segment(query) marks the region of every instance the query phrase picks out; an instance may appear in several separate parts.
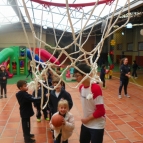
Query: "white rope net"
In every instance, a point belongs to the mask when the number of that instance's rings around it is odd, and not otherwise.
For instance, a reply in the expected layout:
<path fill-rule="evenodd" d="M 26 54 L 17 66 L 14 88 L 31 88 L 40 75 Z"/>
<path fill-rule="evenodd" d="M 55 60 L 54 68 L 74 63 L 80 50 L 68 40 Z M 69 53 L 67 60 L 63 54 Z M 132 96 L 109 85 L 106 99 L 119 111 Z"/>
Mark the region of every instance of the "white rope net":
<path fill-rule="evenodd" d="M 93 16 L 93 12 L 97 10 L 98 4 L 102 1 L 98 0 L 94 0 L 95 4 L 89 7 L 91 8 L 91 9 L 88 16 L 87 21 L 83 23 L 83 21 L 85 14 L 85 10 L 83 10 L 87 7 L 80 7 L 74 8 L 81 13 L 82 13 L 82 15 L 79 19 L 81 27 L 80 31 L 76 32 L 71 19 L 72 12 L 69 5 L 68 0 L 65 0 L 65 4 L 66 14 L 62 16 L 64 17 L 62 18 L 66 18 L 66 26 L 59 38 L 58 37 L 58 41 L 56 37 L 56 32 L 53 17 L 53 10 L 50 5 L 46 6 L 47 5 L 43 5 L 43 9 L 42 10 L 46 7 L 46 9 L 49 9 L 47 13 L 51 15 L 52 19 L 52 23 L 55 41 L 56 45 L 52 46 L 44 41 L 40 40 L 43 38 L 42 37 L 41 35 L 39 39 L 36 35 L 32 21 L 28 11 L 28 8 L 26 6 L 25 0 L 22 0 L 23 6 L 33 35 L 34 39 L 40 42 L 40 45 L 43 44 L 53 51 L 52 55 L 53 55 L 58 51 L 59 54 L 55 62 L 51 63 L 50 60 L 52 57 L 51 55 L 50 59 L 45 62 L 36 61 L 34 58 L 35 55 L 31 53 L 32 59 L 31 63 L 33 75 L 34 75 L 34 79 L 33 81 L 29 83 L 29 87 L 34 88 L 35 88 L 38 82 L 39 82 L 49 90 L 53 90 L 54 89 L 42 83 L 42 75 L 47 73 L 48 69 L 52 72 L 54 76 L 56 76 L 60 78 L 59 84 L 57 86 L 59 85 L 61 81 L 64 81 L 67 85 L 71 87 L 71 85 L 67 82 L 66 82 L 63 77 L 66 71 L 72 67 L 78 70 L 85 75 L 84 79 L 74 87 L 71 88 L 76 88 L 80 85 L 83 80 L 87 78 L 91 78 L 92 81 L 100 82 L 100 79 L 97 73 L 97 69 L 98 67 L 97 62 L 100 56 L 105 39 L 107 38 L 115 32 L 124 27 L 128 22 L 130 18 L 130 0 L 125 0 L 124 4 L 125 5 L 120 8 L 120 11 L 118 11 L 118 15 L 116 15 L 116 20 L 115 18 L 113 22 L 113 18 L 115 17 L 115 13 L 117 9 L 119 1 L 123 1 L 121 0 L 106 0 L 107 2 L 102 5 L 104 5 L 101 10 L 99 14 L 97 19 L 93 21 L 92 26 L 91 24 L 90 30 L 86 35 L 84 42 L 82 42 L 83 35 L 86 29 L 87 29 L 88 23 L 92 16 Z M 102 16 L 102 14 L 107 5 L 109 6 L 110 4 L 110 10 L 108 11 L 106 19 L 102 28 L 102 34 L 100 42 L 90 51 L 88 51 L 83 48 L 92 33 L 93 30 L 95 26 L 99 21 Z M 64 47 L 60 47 L 59 43 L 60 43 L 62 39 L 68 28 L 69 25 L 72 33 L 72 42 L 68 45 Z M 113 29 L 113 28 L 120 17 L 122 13 L 125 8 L 127 9 L 129 17 L 123 25 L 116 29 Z M 91 72 L 88 74 L 84 73 L 78 69 L 76 65 L 80 62 L 86 62 L 91 68 Z M 56 73 L 55 69 L 52 67 L 59 67 L 64 65 L 67 59 L 71 60 L 70 61 L 70 64 L 65 67 L 63 71 L 60 75 Z M 29 47 L 31 47 L 24 25 L 21 17 L 21 22 Z M 71 48 L 73 46 L 79 47 L 78 48 L 78 50 L 69 54 L 67 50 Z M 58 65 L 56 63 L 61 58 L 62 54 L 66 54 L 66 58 Z M 42 11 L 41 20 L 41 30 L 40 32 L 42 36 L 42 29 L 43 13 Z M 43 68 L 41 72 L 39 70 L 39 65 L 42 65 L 42 69 Z M 94 61 L 93 59 L 95 54 L 97 55 L 96 59 Z M 77 53 L 79 56 L 75 58 L 74 57 Z M 113 1 L 114 1 L 114 7 L 113 5 Z M 112 12 L 111 14 L 111 10 L 113 8 Z"/>

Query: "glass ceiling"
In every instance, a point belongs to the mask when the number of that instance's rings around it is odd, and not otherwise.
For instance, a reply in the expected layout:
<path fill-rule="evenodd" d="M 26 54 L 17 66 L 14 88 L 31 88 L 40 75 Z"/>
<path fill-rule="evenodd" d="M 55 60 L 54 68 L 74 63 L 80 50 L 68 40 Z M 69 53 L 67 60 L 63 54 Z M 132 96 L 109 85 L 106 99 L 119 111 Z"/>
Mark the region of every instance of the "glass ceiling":
<path fill-rule="evenodd" d="M 59 30 L 71 32 L 72 31 L 71 26 L 69 20 L 68 22 L 67 9 L 64 7 L 55 7 L 57 6 L 44 7 L 40 4 L 33 2 L 30 0 L 24 0 L 30 16 L 30 18 L 33 24 L 42 25 L 46 30 L 47 26 L 49 28 L 59 29 Z M 0 26 L 8 24 L 16 23 L 20 21 L 19 16 L 19 10 L 20 10 L 25 22 L 29 23 L 24 9 L 22 0 L 0 0 Z M 79 9 L 73 8 L 69 8 L 69 11 L 72 25 L 74 29 L 74 32 L 76 32 L 82 28 L 87 21 L 90 15 L 93 6 L 88 6 L 90 7 L 78 8 Z M 104 10 L 102 8 L 106 5 L 105 4 L 98 5 L 95 9 L 90 19 L 86 25 L 86 27 L 94 22 L 98 19 L 98 21 L 110 13 L 114 10 L 116 1 L 118 0 L 115 0 L 113 4 L 109 6 L 107 4 Z M 79 0 L 68 0 L 69 4 L 75 3 L 73 4 L 82 3 L 87 3 L 89 2 L 89 0 Z M 118 9 L 125 5 L 126 0 L 119 0 L 118 5 L 116 9 Z M 66 0 L 51 0 L 50 1 L 51 2 L 55 2 L 66 3 Z M 90 0 L 90 1 L 91 2 L 95 2 L 95 0 Z M 130 2 L 134 1 L 135 0 L 130 0 Z M 43 1 L 48 1 L 50 0 L 45 0 Z M 103 11 L 104 12 L 101 13 L 102 9 Z"/>

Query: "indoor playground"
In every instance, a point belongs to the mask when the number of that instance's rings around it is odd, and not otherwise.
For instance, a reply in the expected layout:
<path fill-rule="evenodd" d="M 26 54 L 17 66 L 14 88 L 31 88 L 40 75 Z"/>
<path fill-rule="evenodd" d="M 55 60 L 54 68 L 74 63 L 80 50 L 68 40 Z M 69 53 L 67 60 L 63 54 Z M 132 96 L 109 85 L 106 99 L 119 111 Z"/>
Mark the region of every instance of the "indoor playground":
<path fill-rule="evenodd" d="M 66 93 L 65 91 L 69 92 L 73 102 L 73 106 L 70 111 L 74 118 L 74 129 L 71 136 L 67 139 L 69 143 L 80 143 L 80 134 L 83 129 L 84 125 L 89 129 L 88 124 L 91 120 L 99 122 L 106 119 L 104 127 L 98 127 L 104 130 L 103 139 L 102 143 L 143 143 L 143 0 L 77 0 L 0 0 L 0 66 L 2 70 L 3 64 L 8 75 L 7 82 L 3 83 L 6 78 L 0 70 L 0 80 L 1 88 L 5 84 L 7 91 L 7 96 L 4 97 L 0 89 L 0 121 L 0 143 L 56 143 L 55 138 L 53 138 L 53 131 L 50 127 L 49 122 L 43 114 L 38 122 L 37 111 L 34 104 L 31 105 L 35 113 L 31 118 L 31 132 L 30 141 L 26 142 L 23 133 L 22 122 L 19 110 L 19 102 L 17 101 L 16 94 L 19 90 L 17 87 L 17 82 L 22 79 L 27 85 L 29 95 L 35 91 L 33 95 L 40 103 L 39 107 L 46 110 L 48 116 L 50 112 L 49 100 L 54 92 L 53 97 L 58 98 L 62 92 Z M 59 114 L 53 121 L 56 125 L 58 119 L 63 122 L 62 124 L 67 125 L 67 121 L 65 123 Z M 83 116 L 85 107 L 89 112 L 94 111 L 89 117 Z M 82 63 L 90 68 L 86 72 L 86 66 L 82 66 L 84 73 L 78 66 Z M 100 114 L 103 113 L 100 108 L 105 109 L 104 115 Z M 63 90 L 58 93 L 56 92 L 58 88 Z M 51 82 L 58 79 L 57 83 Z M 31 74 L 31 78 L 26 77 Z M 62 126 L 60 121 L 59 128 Z M 38 99 L 40 93 L 41 99 Z M 92 86 L 96 85 L 97 89 Z M 64 113 L 64 118 L 67 119 Z M 93 130 L 96 127 L 92 126 Z"/>

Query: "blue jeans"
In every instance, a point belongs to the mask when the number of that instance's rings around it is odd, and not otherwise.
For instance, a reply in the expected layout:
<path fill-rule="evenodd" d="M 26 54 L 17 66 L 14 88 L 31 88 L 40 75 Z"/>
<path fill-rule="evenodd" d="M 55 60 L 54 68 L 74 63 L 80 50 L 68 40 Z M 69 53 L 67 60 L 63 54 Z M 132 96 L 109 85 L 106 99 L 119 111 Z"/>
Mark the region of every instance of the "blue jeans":
<path fill-rule="evenodd" d="M 94 129 L 88 128 L 83 125 L 81 125 L 80 139 L 80 143 L 91 143 L 89 142 L 94 143 L 102 143 L 103 141 L 104 129 Z"/>

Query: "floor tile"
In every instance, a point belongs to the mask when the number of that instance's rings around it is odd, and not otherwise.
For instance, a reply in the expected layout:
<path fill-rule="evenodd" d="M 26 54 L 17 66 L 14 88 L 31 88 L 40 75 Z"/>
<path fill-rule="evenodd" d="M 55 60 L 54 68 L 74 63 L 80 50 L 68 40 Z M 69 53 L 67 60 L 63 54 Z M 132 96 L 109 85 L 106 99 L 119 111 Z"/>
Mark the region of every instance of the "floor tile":
<path fill-rule="evenodd" d="M 118 79 L 113 77 L 113 80 L 106 80 L 107 89 L 103 90 L 103 94 L 105 103 L 106 115 L 106 122 L 105 131 L 103 139 L 103 143 L 143 143 L 143 90 L 137 86 L 129 83 L 128 91 L 131 96 L 130 99 L 123 97 L 120 101 L 117 95 L 119 83 Z M 8 85 L 8 98 L 0 100 L 0 143 L 24 143 L 23 135 L 22 130 L 21 123 L 21 119 L 19 113 L 19 105 L 15 97 L 15 92 L 19 91 L 15 85 Z M 70 112 L 74 115 L 75 121 L 75 128 L 72 135 L 69 139 L 69 143 L 79 143 L 79 139 L 81 123 L 82 113 L 82 108 L 78 89 L 72 89 L 66 86 L 66 90 L 70 92 L 72 96 L 73 101 L 74 105 Z M 38 123 L 37 124 L 35 114 L 31 119 L 31 133 L 35 134 L 36 143 L 53 143 L 53 138 L 52 133 L 49 128 L 49 124 L 42 118 L 42 122 Z M 77 83 L 68 83 L 71 85 L 75 85 Z"/>
<path fill-rule="evenodd" d="M 113 132 L 109 132 L 110 136 L 115 140 L 127 138 L 122 134 L 123 133 L 119 131 L 115 131 Z"/>
<path fill-rule="evenodd" d="M 127 122 L 127 124 L 129 124 L 132 128 L 141 127 L 142 126 L 139 122 L 135 121 L 130 121 L 132 122 Z"/>
<path fill-rule="evenodd" d="M 135 128 L 136 131 L 141 135 L 143 135 L 143 127 L 138 127 L 140 128 Z"/>
<path fill-rule="evenodd" d="M 127 139 L 123 139 L 125 140 L 117 140 L 116 143 L 132 143 Z"/>
<path fill-rule="evenodd" d="M 142 140 L 143 142 L 143 140 L 142 136 L 137 133 L 138 132 L 132 131 L 134 132 L 124 132 L 125 136 L 131 141 L 129 142 L 141 141 Z"/>
<path fill-rule="evenodd" d="M 4 130 L 2 133 L 1 137 L 15 137 L 17 133 L 17 132 L 16 128 L 15 130 L 8 129 L 10 130 Z"/>
<path fill-rule="evenodd" d="M 4 137 L 2 138 L 0 138 L 0 143 L 14 143 L 14 138 Z"/>

